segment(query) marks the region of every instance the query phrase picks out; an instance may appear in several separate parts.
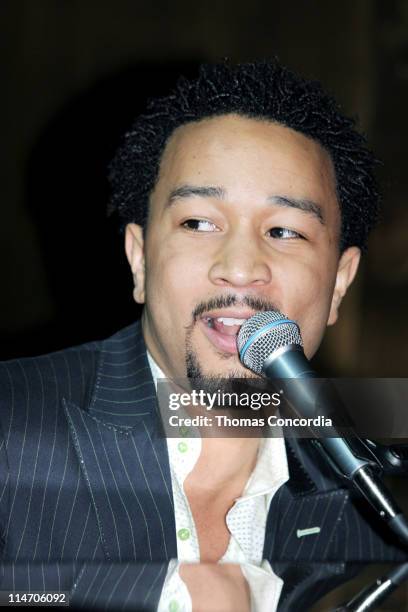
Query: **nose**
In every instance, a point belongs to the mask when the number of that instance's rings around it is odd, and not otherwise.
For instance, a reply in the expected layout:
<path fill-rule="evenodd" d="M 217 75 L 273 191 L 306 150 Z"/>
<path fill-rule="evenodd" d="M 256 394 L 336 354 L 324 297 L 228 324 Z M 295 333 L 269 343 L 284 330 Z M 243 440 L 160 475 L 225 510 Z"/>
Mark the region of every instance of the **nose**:
<path fill-rule="evenodd" d="M 242 232 L 236 231 L 224 238 L 216 254 L 212 265 L 209 272 L 209 277 L 212 283 L 221 286 L 232 286 L 239 287 L 260 286 L 267 285 L 271 280 L 271 269 L 265 252 L 257 237 L 248 232 Z"/>

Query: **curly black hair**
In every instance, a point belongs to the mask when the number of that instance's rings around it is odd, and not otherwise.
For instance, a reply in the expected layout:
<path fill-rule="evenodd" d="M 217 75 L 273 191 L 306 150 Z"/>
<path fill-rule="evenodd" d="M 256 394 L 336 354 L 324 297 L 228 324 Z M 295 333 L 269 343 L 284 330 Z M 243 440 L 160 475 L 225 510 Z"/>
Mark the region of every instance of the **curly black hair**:
<path fill-rule="evenodd" d="M 377 161 L 367 146 L 365 137 L 356 131 L 354 120 L 343 115 L 334 99 L 325 92 L 319 82 L 306 80 L 283 66 L 276 60 L 233 65 L 226 63 L 200 66 L 199 77 L 194 80 L 180 79 L 170 96 L 150 100 L 146 113 L 138 117 L 125 137 L 110 166 L 109 178 L 113 189 L 108 211 L 117 211 L 122 231 L 128 222 L 135 222 L 146 227 L 148 213 L 149 197 L 157 181 L 162 154 L 169 137 L 178 126 L 211 117 L 234 113 L 246 117 L 275 122 L 293 129 L 318 142 L 329 152 L 334 166 L 342 220 L 340 246 L 340 252 L 353 245 L 365 249 L 369 232 L 377 221 L 379 209 L 379 197 L 374 171 Z"/>

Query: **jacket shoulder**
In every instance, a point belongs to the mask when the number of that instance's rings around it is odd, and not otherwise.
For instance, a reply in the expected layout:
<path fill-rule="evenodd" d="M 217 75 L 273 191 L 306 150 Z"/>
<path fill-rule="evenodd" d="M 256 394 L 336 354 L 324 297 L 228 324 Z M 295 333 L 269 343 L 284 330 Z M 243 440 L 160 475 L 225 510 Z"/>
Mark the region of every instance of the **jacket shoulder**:
<path fill-rule="evenodd" d="M 32 415 L 35 410 L 40 414 L 42 407 L 51 405 L 55 406 L 60 404 L 63 398 L 78 405 L 87 405 L 91 400 L 99 365 L 107 351 L 107 347 L 114 345 L 120 346 L 121 340 L 135 328 L 135 324 L 107 339 L 79 345 L 48 354 L 34 357 L 28 357 L 0 362 L 0 419 L 7 428 L 7 420 L 18 417 L 18 413 L 29 411 Z"/>
<path fill-rule="evenodd" d="M 0 414 L 4 415 L 8 412 L 13 411 L 22 404 L 32 407 L 39 404 L 50 401 L 57 402 L 62 397 L 75 401 L 83 401 L 91 390 L 100 351 L 100 343 L 94 342 L 44 355 L 0 362 Z"/>

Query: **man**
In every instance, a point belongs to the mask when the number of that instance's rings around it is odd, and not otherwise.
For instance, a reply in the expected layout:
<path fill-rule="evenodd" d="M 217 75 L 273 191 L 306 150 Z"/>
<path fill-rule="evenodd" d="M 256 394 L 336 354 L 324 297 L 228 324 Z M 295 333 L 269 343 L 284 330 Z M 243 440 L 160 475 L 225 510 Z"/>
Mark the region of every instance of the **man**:
<path fill-rule="evenodd" d="M 117 209 L 126 235 L 125 246 L 134 281 L 134 299 L 144 305 L 142 320 L 107 340 L 33 359 L 2 363 L 0 378 L 1 427 L 0 510 L 3 558 L 15 561 L 103 560 L 108 561 L 161 561 L 169 559 L 262 563 L 262 559 L 304 561 L 397 559 L 405 557 L 394 538 L 374 524 L 370 510 L 353 498 L 333 472 L 319 460 L 309 442 L 243 439 L 166 440 L 161 437 L 156 407 L 155 381 L 161 377 L 240 377 L 253 375 L 239 363 L 235 338 L 242 322 L 260 310 L 279 310 L 298 322 L 309 359 L 317 350 L 327 325 L 335 323 L 342 300 L 357 271 L 360 255 L 377 214 L 377 195 L 372 171 L 374 160 L 353 125 L 316 83 L 305 81 L 274 62 L 250 64 L 203 67 L 196 81 L 180 81 L 172 95 L 151 103 L 147 113 L 136 120 L 111 166 L 112 209 Z"/>

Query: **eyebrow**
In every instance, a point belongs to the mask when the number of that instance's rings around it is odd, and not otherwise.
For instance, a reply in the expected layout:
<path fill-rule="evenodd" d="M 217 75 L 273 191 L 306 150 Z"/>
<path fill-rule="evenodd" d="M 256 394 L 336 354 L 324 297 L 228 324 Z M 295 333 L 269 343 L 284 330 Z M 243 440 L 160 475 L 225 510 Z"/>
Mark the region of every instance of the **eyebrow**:
<path fill-rule="evenodd" d="M 167 202 L 167 206 L 172 206 L 178 200 L 193 197 L 213 198 L 221 200 L 226 199 L 226 193 L 225 189 L 219 186 L 197 186 L 188 184 L 184 184 L 172 190 L 169 195 Z M 267 198 L 267 202 L 284 207 L 294 208 L 306 213 L 310 214 L 317 218 L 320 223 L 324 225 L 325 223 L 321 206 L 311 200 L 303 198 L 297 198 L 279 195 L 274 195 Z"/>
<path fill-rule="evenodd" d="M 171 205 L 175 200 L 197 196 L 202 197 L 221 199 L 224 199 L 226 194 L 224 189 L 222 187 L 214 186 L 197 186 L 186 184 L 178 187 L 171 191 L 168 198 L 167 204 Z"/>
<path fill-rule="evenodd" d="M 268 202 L 276 204 L 280 206 L 285 207 L 295 208 L 304 212 L 311 214 L 317 218 L 322 225 L 325 225 L 324 217 L 323 216 L 322 207 L 313 201 L 308 199 L 283 196 L 275 195 L 268 197 Z"/>

